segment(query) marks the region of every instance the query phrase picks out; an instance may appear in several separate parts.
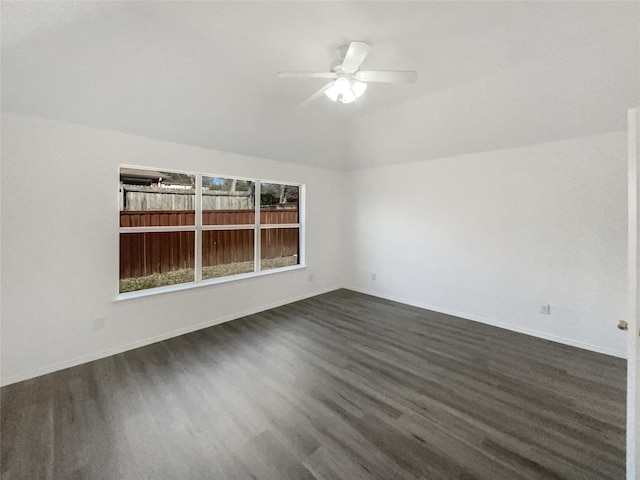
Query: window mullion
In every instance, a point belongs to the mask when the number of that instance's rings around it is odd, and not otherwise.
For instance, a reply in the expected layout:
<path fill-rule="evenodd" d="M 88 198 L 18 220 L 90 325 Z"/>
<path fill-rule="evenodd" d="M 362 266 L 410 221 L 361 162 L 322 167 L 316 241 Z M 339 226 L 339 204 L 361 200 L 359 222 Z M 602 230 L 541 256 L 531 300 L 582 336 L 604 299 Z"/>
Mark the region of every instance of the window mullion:
<path fill-rule="evenodd" d="M 255 214 L 254 237 L 254 272 L 260 272 L 261 247 L 260 215 L 261 193 L 261 181 L 256 179 L 255 184 Z"/>
<path fill-rule="evenodd" d="M 292 223 L 286 224 L 282 223 L 284 224 L 261 224 L 261 228 L 264 229 L 277 229 L 296 228 L 300 228 L 300 223 Z"/>
<path fill-rule="evenodd" d="M 299 250 L 299 264 L 306 265 L 306 185 L 299 185 L 298 214 L 298 228 Z"/>
<path fill-rule="evenodd" d="M 151 233 L 174 232 L 191 232 L 195 231 L 195 225 L 178 225 L 176 226 L 155 226 L 133 227 L 120 227 L 119 230 L 120 233 Z"/>
<path fill-rule="evenodd" d="M 202 175 L 198 174 L 196 177 L 195 207 L 195 225 L 196 229 L 195 242 L 195 257 L 194 261 L 195 273 L 195 281 L 198 282 L 202 281 L 202 257 L 203 259 L 202 250 Z"/>

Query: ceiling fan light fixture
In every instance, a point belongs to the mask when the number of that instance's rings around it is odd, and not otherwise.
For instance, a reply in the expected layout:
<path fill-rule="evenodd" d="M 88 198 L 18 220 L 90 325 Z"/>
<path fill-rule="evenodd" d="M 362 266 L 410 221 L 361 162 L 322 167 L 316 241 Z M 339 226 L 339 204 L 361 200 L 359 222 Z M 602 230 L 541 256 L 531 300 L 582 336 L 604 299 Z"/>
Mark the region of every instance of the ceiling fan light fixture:
<path fill-rule="evenodd" d="M 339 101 L 338 100 L 339 93 L 336 88 L 334 84 L 332 86 L 325 90 L 324 92 L 326 96 L 330 99 L 335 102 Z"/>
<path fill-rule="evenodd" d="M 358 98 L 364 93 L 367 88 L 367 84 L 366 83 L 355 80 L 352 83 L 351 89 L 357 98 Z"/>
<path fill-rule="evenodd" d="M 348 78 L 343 77 L 337 78 L 334 83 L 334 87 L 337 91 L 340 94 L 344 95 L 348 93 L 351 89 L 351 83 Z"/>
<path fill-rule="evenodd" d="M 351 81 L 345 77 L 341 77 L 334 81 L 334 83 L 324 92 L 326 96 L 334 102 L 351 103 L 361 96 L 365 91 L 367 87 L 366 83 L 360 82 L 355 80 Z"/>
<path fill-rule="evenodd" d="M 340 99 L 342 103 L 350 103 L 354 101 L 357 97 L 353 91 L 352 90 L 348 90 L 347 92 L 342 95 Z"/>

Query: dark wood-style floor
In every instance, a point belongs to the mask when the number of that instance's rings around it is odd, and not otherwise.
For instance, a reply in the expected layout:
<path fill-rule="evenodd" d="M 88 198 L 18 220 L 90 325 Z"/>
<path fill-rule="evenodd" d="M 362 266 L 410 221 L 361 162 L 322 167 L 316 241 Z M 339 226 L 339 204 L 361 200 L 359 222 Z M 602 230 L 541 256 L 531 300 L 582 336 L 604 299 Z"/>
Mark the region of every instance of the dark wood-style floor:
<path fill-rule="evenodd" d="M 458 479 L 516 480 L 521 479 L 624 479 L 625 361 L 352 292 L 340 290 L 84 365 L 6 387 L 1 390 L 1 480 L 200 479 L 346 480 Z"/>

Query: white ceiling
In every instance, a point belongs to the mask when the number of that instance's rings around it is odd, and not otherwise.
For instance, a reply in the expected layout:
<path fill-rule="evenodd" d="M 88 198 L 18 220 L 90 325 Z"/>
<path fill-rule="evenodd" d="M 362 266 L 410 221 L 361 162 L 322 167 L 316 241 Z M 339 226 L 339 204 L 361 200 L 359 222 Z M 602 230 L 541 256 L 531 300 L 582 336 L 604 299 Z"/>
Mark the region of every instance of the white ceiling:
<path fill-rule="evenodd" d="M 640 103 L 640 2 L 360 2 L 10 2 L 2 1 L 2 110 L 44 117 L 221 150 L 331 168 L 346 169 L 412 161 L 543 142 L 625 128 L 626 110 Z M 335 48 L 352 40 L 363 40 L 374 46 L 363 69 L 417 69 L 421 78 L 413 85 L 372 84 L 357 104 L 335 104 L 322 97 L 300 108 L 302 102 L 325 84 L 322 79 L 279 79 L 274 76 L 280 70 L 324 71 L 336 60 Z"/>

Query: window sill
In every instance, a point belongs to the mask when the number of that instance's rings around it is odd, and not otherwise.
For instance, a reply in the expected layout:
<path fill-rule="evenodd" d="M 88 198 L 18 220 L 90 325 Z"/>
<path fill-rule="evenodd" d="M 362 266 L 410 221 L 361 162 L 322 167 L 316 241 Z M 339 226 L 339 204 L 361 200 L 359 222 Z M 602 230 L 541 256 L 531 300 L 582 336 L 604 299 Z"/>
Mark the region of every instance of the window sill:
<path fill-rule="evenodd" d="M 296 265 L 286 267 L 224 277 L 211 279 L 198 282 L 192 282 L 168 286 L 118 294 L 112 302 L 116 303 L 124 302 L 167 294 L 190 291 L 210 286 L 230 283 L 238 281 L 253 279 L 274 274 L 306 269 L 307 265 Z"/>

